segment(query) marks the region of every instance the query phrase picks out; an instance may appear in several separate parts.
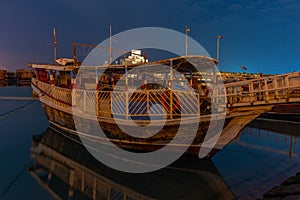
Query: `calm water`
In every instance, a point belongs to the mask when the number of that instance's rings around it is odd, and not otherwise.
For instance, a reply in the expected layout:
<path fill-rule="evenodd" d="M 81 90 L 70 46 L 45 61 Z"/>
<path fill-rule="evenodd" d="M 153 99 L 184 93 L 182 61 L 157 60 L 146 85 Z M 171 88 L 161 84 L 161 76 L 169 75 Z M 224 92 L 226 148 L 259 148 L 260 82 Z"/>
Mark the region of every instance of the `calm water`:
<path fill-rule="evenodd" d="M 295 123 L 285 123 L 257 120 L 242 131 L 239 137 L 210 160 L 200 160 L 194 157 L 182 159 L 165 169 L 142 175 L 132 175 L 111 170 L 94 161 L 87 155 L 83 156 L 85 150 L 81 147 L 59 134 L 52 140 L 55 134 L 52 130 L 47 129 L 49 124 L 43 112 L 39 101 L 0 100 L 0 131 L 1 135 L 0 150 L 1 161 L 0 172 L 0 195 L 7 190 L 2 199 L 52 199 L 51 195 L 25 170 L 27 165 L 31 164 L 30 149 L 32 145 L 32 136 L 44 133 L 43 137 L 49 147 L 58 152 L 62 151 L 70 158 L 78 163 L 84 164 L 96 170 L 101 176 L 105 176 L 110 180 L 132 190 L 145 195 L 160 198 L 184 199 L 227 198 L 231 191 L 237 196 L 243 199 L 259 197 L 265 191 L 278 184 L 284 179 L 300 170 L 300 160 L 298 139 L 297 135 L 300 129 L 300 125 Z M 0 96 L 31 96 L 31 87 L 2 87 L 0 91 Z M 71 147 L 78 148 L 75 152 L 83 152 L 79 155 L 67 151 Z M 54 144 L 48 141 L 55 141 L 63 145 Z M 221 198 L 220 191 L 226 195 Z M 116 196 L 116 199 L 121 199 L 121 196 Z M 67 194 L 66 190 L 61 192 Z"/>
<path fill-rule="evenodd" d="M 0 100 L 0 132 L 1 136 L 0 151 L 1 164 L 0 169 L 0 190 L 2 194 L 8 186 L 26 166 L 31 160 L 29 152 L 31 145 L 31 138 L 33 134 L 41 133 L 47 128 L 48 124 L 47 120 L 44 115 L 39 102 L 37 101 L 29 102 L 31 101 L 4 100 Z M 44 190 L 40 186 L 31 176 L 26 170 L 8 190 L 3 199 L 25 199 L 45 199 L 52 199 L 50 195 Z M 0 96 L 31 96 L 31 91 L 30 87 L 4 87 L 0 89 Z M 4 114 L 6 113 L 20 107 L 21 107 L 27 104 L 27 106 L 8 114 Z"/>
<path fill-rule="evenodd" d="M 235 194 L 243 199 L 246 198 L 262 197 L 260 196 L 275 185 L 279 185 L 284 180 L 293 175 L 300 170 L 300 160 L 299 153 L 300 147 L 297 134 L 300 134 L 300 124 L 290 123 L 283 123 L 271 121 L 266 121 L 258 119 L 242 131 L 237 139 L 227 146 L 212 159 L 214 163 L 224 178 L 227 183 Z M 285 126 L 293 129 L 293 134 L 266 130 L 266 127 L 270 129 L 271 124 L 273 129 L 284 129 Z"/>

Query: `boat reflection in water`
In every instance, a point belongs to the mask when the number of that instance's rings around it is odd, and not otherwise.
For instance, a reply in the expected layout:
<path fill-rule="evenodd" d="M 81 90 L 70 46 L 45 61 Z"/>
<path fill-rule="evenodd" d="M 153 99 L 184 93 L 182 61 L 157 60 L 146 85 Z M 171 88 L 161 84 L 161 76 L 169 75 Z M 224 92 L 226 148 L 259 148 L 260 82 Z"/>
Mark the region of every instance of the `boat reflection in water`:
<path fill-rule="evenodd" d="M 258 138 L 263 137 L 264 134 L 265 136 L 267 141 L 272 141 L 272 140 L 279 143 L 280 144 L 285 146 L 285 148 L 282 153 L 286 155 L 288 154 L 290 160 L 298 160 L 297 155 L 293 154 L 293 150 L 297 143 L 299 135 L 299 132 L 296 130 L 300 130 L 300 122 L 296 121 L 288 121 L 278 120 L 270 118 L 261 118 L 257 120 L 248 125 L 249 136 L 252 137 L 256 137 L 254 136 L 253 136 L 253 132 L 257 132 L 257 136 Z M 288 150 L 287 152 L 287 148 L 288 146 Z M 296 119 L 295 116 L 294 119 Z M 247 131 L 247 129 L 244 130 Z"/>
<path fill-rule="evenodd" d="M 105 166 L 92 157 L 81 143 L 79 138 L 67 134 L 51 126 L 41 135 L 33 136 L 32 142 L 31 155 L 35 162 L 30 168 L 30 172 L 35 179 L 56 199 L 234 199 L 233 195 L 210 159 L 200 159 L 196 156 L 186 155 L 182 157 L 171 165 L 163 169 L 154 172 L 141 174 L 131 174 L 117 171 Z"/>
<path fill-rule="evenodd" d="M 261 199 L 265 193 L 274 187 L 280 185 L 283 181 L 299 172 L 300 168 L 300 159 L 299 154 L 300 150 L 300 146 L 298 142 L 299 136 L 300 124 L 295 114 L 292 118 L 287 118 L 287 115 L 271 114 L 263 114 L 258 118 L 242 130 L 237 138 L 229 144 L 221 151 L 212 158 L 212 160 L 228 185 L 238 199 Z"/>

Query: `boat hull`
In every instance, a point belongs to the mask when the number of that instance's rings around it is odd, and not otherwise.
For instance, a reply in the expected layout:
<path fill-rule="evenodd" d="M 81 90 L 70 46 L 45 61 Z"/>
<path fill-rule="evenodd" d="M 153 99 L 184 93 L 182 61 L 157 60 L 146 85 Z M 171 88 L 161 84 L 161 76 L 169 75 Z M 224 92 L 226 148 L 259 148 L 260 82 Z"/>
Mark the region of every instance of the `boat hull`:
<path fill-rule="evenodd" d="M 99 118 L 97 118 L 97 121 L 93 121 L 87 117 L 83 116 L 74 116 L 77 117 L 76 123 L 83 123 L 75 125 L 73 114 L 58 108 L 54 106 L 49 105 L 42 101 L 42 105 L 49 122 L 60 129 L 61 129 L 75 135 L 79 135 L 76 129 L 76 125 L 81 126 L 85 126 L 86 133 L 79 133 L 80 136 L 86 139 L 96 141 L 104 145 L 110 145 L 112 144 L 107 142 L 107 137 L 112 142 L 119 147 L 131 151 L 142 151 L 149 152 L 154 151 L 160 149 L 169 143 L 175 136 L 178 131 L 179 124 L 174 122 L 170 124 L 165 125 L 159 133 L 151 137 L 146 139 L 133 137 L 123 132 L 121 128 L 116 124 L 114 120 Z M 197 154 L 205 137 L 207 131 L 210 124 L 210 120 L 206 119 L 205 120 L 196 122 L 198 126 L 196 137 L 194 139 L 192 144 L 187 144 L 184 142 L 186 138 L 182 138 L 183 143 L 179 143 L 168 149 L 174 151 L 182 151 L 184 149 L 189 148 L 185 153 L 192 154 Z M 106 138 L 100 137 L 98 133 L 92 131 L 95 126 L 101 126 L 101 128 L 106 135 Z M 219 150 L 213 149 L 208 156 L 212 156 Z M 190 135 L 190 131 L 188 128 L 181 131 L 185 131 L 185 135 Z M 225 125 L 231 120 L 226 118 Z"/>
<path fill-rule="evenodd" d="M 36 84 L 32 83 L 33 91 L 39 96 L 45 113 L 50 123 L 59 128 L 72 134 L 77 135 L 85 139 L 106 145 L 116 145 L 121 148 L 131 151 L 137 151 L 150 152 L 162 149 L 167 149 L 167 151 L 173 151 L 184 152 L 193 154 L 197 154 L 202 146 L 204 139 L 207 140 L 206 135 L 208 128 L 214 129 L 214 126 L 218 127 L 220 123 L 224 124 L 224 117 L 216 118 L 213 122 L 210 115 L 193 117 L 188 117 L 169 119 L 165 120 L 163 127 L 154 135 L 147 137 L 135 137 L 130 134 L 125 133 L 123 128 L 118 127 L 120 124 L 116 122 L 112 114 L 103 116 L 89 113 L 81 112 L 76 112 L 70 103 L 66 103 L 55 98 L 45 91 L 40 89 Z M 137 129 L 125 119 L 118 119 L 118 120 L 126 130 L 130 130 L 139 135 L 143 135 L 147 130 L 152 128 L 156 130 L 158 126 L 161 127 L 161 120 L 153 120 L 154 123 L 149 124 L 149 120 L 133 120 L 139 127 L 147 126 L 147 129 Z M 210 153 L 207 156 L 213 156 L 220 149 L 213 149 L 209 148 Z M 99 135 L 99 125 L 105 134 L 105 137 Z M 224 127 L 233 119 L 226 117 Z M 173 140 L 175 136 L 178 142 L 174 143 Z M 177 135 L 180 129 L 180 136 Z M 167 145 L 168 145 L 168 148 L 162 148 Z M 54 87 L 49 89 L 56 89 Z M 81 126 L 80 130 L 77 128 Z"/>

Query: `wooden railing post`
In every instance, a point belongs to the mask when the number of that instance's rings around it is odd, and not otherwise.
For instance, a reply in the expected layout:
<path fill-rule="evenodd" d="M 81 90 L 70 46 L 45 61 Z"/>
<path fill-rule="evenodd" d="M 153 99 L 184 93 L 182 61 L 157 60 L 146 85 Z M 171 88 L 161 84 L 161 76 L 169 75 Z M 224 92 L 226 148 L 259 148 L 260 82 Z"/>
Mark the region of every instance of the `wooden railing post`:
<path fill-rule="evenodd" d="M 237 103 L 237 86 L 233 86 L 234 88 L 234 101 L 232 102 Z"/>
<path fill-rule="evenodd" d="M 232 106 L 234 102 L 233 103 L 234 99 L 234 86 L 230 86 L 230 102 L 231 106 Z"/>
<path fill-rule="evenodd" d="M 269 94 L 268 90 L 267 79 L 266 78 L 264 79 L 265 89 L 264 87 L 265 90 L 266 102 L 269 102 Z"/>
<path fill-rule="evenodd" d="M 87 97 L 86 90 L 83 90 L 83 94 L 84 96 L 83 101 L 84 99 L 83 106 L 83 110 L 86 111 L 87 107 L 87 98 L 86 100 Z"/>
<path fill-rule="evenodd" d="M 127 121 L 129 117 L 129 98 L 128 100 L 129 96 L 128 91 L 126 91 L 125 96 L 126 100 L 125 101 L 125 106 L 126 106 L 125 110 L 125 114 Z"/>
<path fill-rule="evenodd" d="M 150 109 L 149 104 L 150 106 L 149 101 L 149 92 L 147 89 L 146 94 L 146 104 L 147 114 L 150 115 Z"/>
<path fill-rule="evenodd" d="M 274 79 L 274 83 L 275 97 L 274 97 L 277 101 L 279 98 L 278 87 L 277 78 L 276 76 Z"/>
<path fill-rule="evenodd" d="M 285 89 L 286 93 L 286 100 L 288 103 L 289 99 L 289 84 L 290 86 L 289 81 L 289 76 L 287 76 L 289 75 L 285 76 L 285 83 L 286 91 Z"/>
<path fill-rule="evenodd" d="M 250 104 L 252 105 L 254 101 L 254 94 L 253 87 L 253 83 L 252 81 L 249 85 L 250 99 Z"/>
<path fill-rule="evenodd" d="M 72 89 L 71 94 L 71 102 L 73 107 L 77 106 L 76 105 L 76 95 L 75 97 L 76 94 L 75 89 Z"/>
<path fill-rule="evenodd" d="M 242 87 L 240 84 L 239 89 L 239 94 L 237 99 L 238 103 L 240 102 L 244 102 L 242 101 L 243 97 L 242 92 Z"/>
<path fill-rule="evenodd" d="M 198 101 L 198 115 L 201 116 L 201 115 L 200 104 L 201 106 L 200 102 L 201 98 L 200 100 L 200 94 L 197 94 L 198 98 L 197 97 Z"/>
<path fill-rule="evenodd" d="M 170 95 L 170 119 L 173 119 L 173 92 L 171 88 Z"/>
<path fill-rule="evenodd" d="M 258 101 L 261 101 L 263 98 L 262 91 L 262 87 L 261 80 L 259 80 L 258 91 L 259 89 L 259 96 L 258 94 L 259 98 Z"/>
<path fill-rule="evenodd" d="M 96 91 L 95 96 L 95 102 L 96 116 L 99 116 L 99 100 L 100 102 L 99 97 L 99 92 L 97 87 L 96 89 L 95 93 Z"/>
<path fill-rule="evenodd" d="M 230 86 L 228 87 L 226 87 L 226 96 L 228 100 L 227 103 L 228 106 L 232 106 L 232 94 L 231 96 L 232 92 L 232 87 Z"/>
<path fill-rule="evenodd" d="M 282 94 L 283 95 L 282 99 L 286 98 L 286 94 L 285 83 L 285 77 L 283 76 L 282 75 L 281 80 Z"/>
<path fill-rule="evenodd" d="M 126 89 L 125 98 L 125 108 L 126 106 L 125 110 L 126 120 L 128 120 L 129 116 L 129 101 L 128 97 L 129 99 L 128 88 L 128 72 L 127 65 L 125 65 L 125 85 Z"/>
<path fill-rule="evenodd" d="M 173 63 L 171 59 L 170 66 L 170 119 L 173 119 Z"/>

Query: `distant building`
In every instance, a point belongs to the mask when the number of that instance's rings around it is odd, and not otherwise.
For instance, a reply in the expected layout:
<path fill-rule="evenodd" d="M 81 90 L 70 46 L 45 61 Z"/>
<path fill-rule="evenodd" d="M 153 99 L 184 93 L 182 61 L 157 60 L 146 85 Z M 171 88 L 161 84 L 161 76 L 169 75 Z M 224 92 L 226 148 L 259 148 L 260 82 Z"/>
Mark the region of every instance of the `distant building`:
<path fill-rule="evenodd" d="M 17 85 L 30 85 L 31 83 L 31 79 L 33 76 L 33 70 L 19 69 L 15 71 L 17 72 L 16 73 Z"/>
<path fill-rule="evenodd" d="M 7 69 L 5 67 L 1 66 L 0 67 L 0 86 L 6 86 L 7 84 Z"/>
<path fill-rule="evenodd" d="M 120 61 L 122 65 L 127 64 L 134 64 L 147 63 L 148 61 L 148 59 L 144 58 L 141 54 L 141 50 L 131 50 L 131 55 L 124 59 L 121 59 Z"/>

